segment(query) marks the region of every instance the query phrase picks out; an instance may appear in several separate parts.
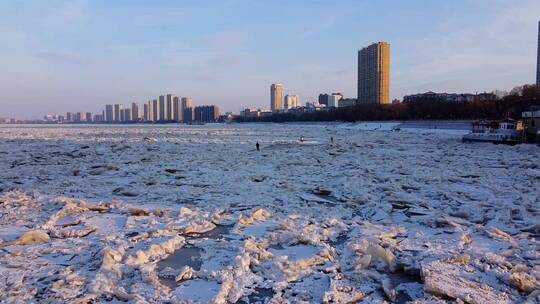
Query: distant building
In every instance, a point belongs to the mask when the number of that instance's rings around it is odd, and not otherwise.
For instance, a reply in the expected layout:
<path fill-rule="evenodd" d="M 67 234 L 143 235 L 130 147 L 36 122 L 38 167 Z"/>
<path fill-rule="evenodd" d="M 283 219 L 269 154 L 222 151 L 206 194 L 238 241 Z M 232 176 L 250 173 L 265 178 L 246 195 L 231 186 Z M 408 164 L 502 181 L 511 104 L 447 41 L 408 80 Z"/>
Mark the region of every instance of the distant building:
<path fill-rule="evenodd" d="M 131 120 L 136 121 L 138 121 L 140 116 L 139 111 L 139 105 L 136 103 L 132 103 L 131 108 Z"/>
<path fill-rule="evenodd" d="M 123 120 L 121 121 L 126 122 L 131 122 L 132 120 L 132 116 L 131 109 L 129 108 L 127 108 L 123 110 Z"/>
<path fill-rule="evenodd" d="M 122 121 L 121 118 L 121 110 L 123 109 L 123 105 L 121 104 L 115 104 L 114 107 L 114 121 L 116 122 L 118 122 Z"/>
<path fill-rule="evenodd" d="M 257 110 L 253 108 L 245 108 L 245 109 L 240 111 L 240 116 L 249 117 L 254 115 L 254 114 Z"/>
<path fill-rule="evenodd" d="M 159 100 L 154 99 L 153 101 L 152 99 L 151 105 L 152 121 L 156 122 L 160 120 L 160 114 L 161 110 L 160 107 L 160 103 L 157 101 Z"/>
<path fill-rule="evenodd" d="M 92 117 L 92 122 L 99 123 L 105 122 L 104 121 L 104 116 L 101 114 L 94 114 Z"/>
<path fill-rule="evenodd" d="M 66 121 L 69 122 L 73 122 L 75 121 L 75 117 L 74 113 L 71 112 L 67 112 L 66 115 Z"/>
<path fill-rule="evenodd" d="M 81 112 L 77 112 L 75 115 L 75 122 L 80 123 L 80 122 L 84 122 L 86 117 L 85 114 L 86 113 Z"/>
<path fill-rule="evenodd" d="M 267 109 L 259 109 L 247 108 L 241 111 L 240 110 L 240 115 L 246 117 L 258 117 L 270 115 L 272 114 L 272 111 Z"/>
<path fill-rule="evenodd" d="M 182 118 L 183 116 L 183 122 L 186 123 L 190 123 L 194 122 L 195 118 L 194 114 L 194 110 L 192 107 L 188 107 L 183 109 Z"/>
<path fill-rule="evenodd" d="M 328 105 L 328 99 L 329 95 L 325 93 L 323 94 L 319 94 L 318 101 L 319 104 L 324 105 Z"/>
<path fill-rule="evenodd" d="M 330 95 L 334 95 L 339 97 L 339 101 L 340 100 L 344 98 L 343 94 L 338 92 L 339 93 L 333 93 Z"/>
<path fill-rule="evenodd" d="M 212 122 L 217 121 L 217 120 L 220 115 L 219 109 L 217 106 L 213 105 L 208 105 L 210 106 L 199 106 L 195 107 L 194 112 L 194 117 L 195 121 L 200 122 Z"/>
<path fill-rule="evenodd" d="M 287 109 L 293 109 L 299 107 L 299 101 L 300 97 L 297 95 L 285 95 L 284 100 L 284 108 Z"/>
<path fill-rule="evenodd" d="M 180 121 L 184 121 L 185 123 L 185 119 L 183 117 L 184 110 L 188 108 L 192 108 L 192 101 L 191 97 L 182 97 L 181 100 L 181 108 L 180 112 L 182 113 L 182 117 L 180 117 Z M 192 110 L 191 109 L 193 115 L 193 108 Z M 190 120 L 193 121 L 193 118 Z"/>
<path fill-rule="evenodd" d="M 88 122 L 92 122 L 93 120 L 92 113 L 88 112 L 86 112 L 85 115 L 85 121 Z"/>
<path fill-rule="evenodd" d="M 335 108 L 339 107 L 339 101 L 341 100 L 342 96 L 343 95 L 335 95 L 333 94 L 328 96 L 328 100 L 327 107 L 335 107 Z"/>
<path fill-rule="evenodd" d="M 270 92 L 270 106 L 272 111 L 275 111 L 283 109 L 283 86 L 280 84 L 276 83 L 271 85 Z"/>
<path fill-rule="evenodd" d="M 390 45 L 386 42 L 378 42 L 362 49 L 358 53 L 358 72 L 357 95 L 359 104 L 366 103 L 373 103 L 386 104 L 390 103 Z"/>
<path fill-rule="evenodd" d="M 151 119 L 150 120 L 149 109 L 149 103 L 145 103 L 144 105 L 143 103 L 143 120 L 146 121 L 150 121 Z"/>
<path fill-rule="evenodd" d="M 526 126 L 527 131 L 525 135 L 527 140 L 531 141 L 535 140 L 540 142 L 540 106 L 532 106 L 529 111 L 522 112 L 522 118 Z"/>
<path fill-rule="evenodd" d="M 473 99 L 476 101 L 488 101 L 499 100 L 500 98 L 494 93 L 489 93 L 483 92 L 485 93 L 480 93 L 473 96 Z"/>
<path fill-rule="evenodd" d="M 110 123 L 114 121 L 115 118 L 114 107 L 113 105 L 106 105 L 105 108 L 105 121 Z"/>
<path fill-rule="evenodd" d="M 159 102 L 159 106 L 158 117 L 157 121 L 163 121 L 167 120 L 166 115 L 167 117 L 167 111 L 166 107 L 167 103 L 166 104 L 166 99 L 165 95 L 160 95 L 158 98 Z"/>
<path fill-rule="evenodd" d="M 176 121 L 181 121 L 182 119 L 182 112 L 181 101 L 181 97 L 177 96 L 174 96 L 173 99 L 173 120 Z"/>
<path fill-rule="evenodd" d="M 169 121 L 174 120 L 175 120 L 175 114 L 173 106 L 173 95 L 171 94 L 167 94 L 166 97 L 166 115 L 165 120 Z"/>
<path fill-rule="evenodd" d="M 437 93 L 429 91 L 429 92 L 403 96 L 403 102 L 406 103 L 422 101 L 429 102 L 439 102 L 443 101 L 452 102 L 471 102 L 475 100 L 475 94 L 466 94 L 444 93 Z"/>
<path fill-rule="evenodd" d="M 343 98 L 338 101 L 339 107 L 351 107 L 356 105 L 356 99 L 354 98 Z"/>

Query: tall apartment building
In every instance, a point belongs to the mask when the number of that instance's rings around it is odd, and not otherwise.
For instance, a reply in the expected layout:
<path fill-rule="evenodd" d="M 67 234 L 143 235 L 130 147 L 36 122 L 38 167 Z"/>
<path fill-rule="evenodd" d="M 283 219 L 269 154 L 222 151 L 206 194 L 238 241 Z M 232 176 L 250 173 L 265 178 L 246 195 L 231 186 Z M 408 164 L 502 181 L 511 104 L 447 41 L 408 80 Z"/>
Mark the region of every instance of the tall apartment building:
<path fill-rule="evenodd" d="M 136 103 L 132 103 L 131 108 L 131 120 L 134 121 L 138 121 L 140 116 L 139 111 L 139 105 Z"/>
<path fill-rule="evenodd" d="M 216 121 L 219 117 L 220 113 L 218 107 L 214 105 L 210 105 L 208 106 L 199 106 L 195 107 L 194 112 L 194 117 L 195 121 L 200 122 L 212 122 Z"/>
<path fill-rule="evenodd" d="M 183 116 L 183 122 L 186 123 L 192 123 L 195 119 L 194 113 L 194 109 L 192 107 L 188 107 L 184 109 L 183 108 L 183 113 L 182 118 Z"/>
<path fill-rule="evenodd" d="M 540 22 L 539 20 L 538 29 L 538 33 L 537 58 L 537 65 L 536 78 L 536 82 L 537 88 L 540 92 Z"/>
<path fill-rule="evenodd" d="M 166 97 L 166 121 L 175 120 L 174 113 L 175 115 L 173 104 L 173 95 L 171 94 L 167 94 Z"/>
<path fill-rule="evenodd" d="M 280 84 L 276 83 L 271 85 L 270 92 L 270 106 L 272 111 L 283 109 L 283 86 Z"/>
<path fill-rule="evenodd" d="M 377 42 L 358 51 L 358 80 L 357 87 L 358 103 L 375 103 L 386 104 L 390 103 L 390 45 L 386 42 Z"/>
<path fill-rule="evenodd" d="M 145 103 L 144 105 L 143 103 L 143 115 L 142 119 L 145 121 L 150 121 L 151 119 L 150 120 L 149 109 L 149 103 Z"/>
<path fill-rule="evenodd" d="M 173 99 L 173 111 L 174 121 L 181 121 L 182 119 L 181 99 L 181 97 L 177 96 L 176 96 L 174 96 Z"/>
<path fill-rule="evenodd" d="M 92 117 L 92 113 L 88 112 L 86 112 L 85 115 L 85 121 L 87 122 L 91 122 L 93 121 Z"/>
<path fill-rule="evenodd" d="M 124 122 L 130 122 L 132 121 L 131 110 L 130 108 L 126 108 L 121 110 L 121 121 Z"/>
<path fill-rule="evenodd" d="M 160 120 L 160 114 L 161 110 L 160 108 L 160 104 L 157 99 L 153 99 L 155 100 L 152 100 L 151 105 L 152 121 L 156 122 Z"/>
<path fill-rule="evenodd" d="M 114 120 L 115 122 L 119 122 L 122 121 L 121 118 L 121 112 L 123 109 L 123 105 L 121 104 L 115 104 L 114 107 Z"/>
<path fill-rule="evenodd" d="M 186 120 L 184 117 L 184 110 L 186 110 L 188 108 L 192 108 L 192 101 L 191 97 L 182 97 L 181 100 L 181 108 L 180 112 L 182 113 L 182 117 L 180 117 L 180 120 L 184 122 L 186 122 Z M 191 118 L 191 120 L 189 122 L 193 121 L 193 118 Z M 192 117 L 193 115 L 193 108 L 192 110 Z"/>
<path fill-rule="evenodd" d="M 86 113 L 81 112 L 77 112 L 75 115 L 75 122 L 80 123 L 80 122 L 84 122 L 86 117 L 85 114 Z"/>
<path fill-rule="evenodd" d="M 159 113 L 158 117 L 158 121 L 163 121 L 168 120 L 167 115 L 167 110 L 166 105 L 167 107 L 166 99 L 165 95 L 161 95 L 158 97 L 159 103 L 159 109 L 158 113 Z"/>
<path fill-rule="evenodd" d="M 115 118 L 114 111 L 114 106 L 112 105 L 106 105 L 105 108 L 105 121 L 110 123 L 114 121 L 114 116 Z"/>

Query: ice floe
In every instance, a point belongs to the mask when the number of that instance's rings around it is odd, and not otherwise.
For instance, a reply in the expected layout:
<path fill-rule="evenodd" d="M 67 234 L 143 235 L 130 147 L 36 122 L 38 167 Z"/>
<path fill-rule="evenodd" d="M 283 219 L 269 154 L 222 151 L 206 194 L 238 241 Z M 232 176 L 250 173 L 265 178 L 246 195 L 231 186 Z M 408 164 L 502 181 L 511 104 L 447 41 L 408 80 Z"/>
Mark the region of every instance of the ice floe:
<path fill-rule="evenodd" d="M 488 144 L 462 144 L 457 131 L 426 131 L 419 127 L 393 132 L 394 123 L 355 124 L 279 124 L 174 126 L 13 126 L 0 128 L 0 303 L 41 302 L 95 303 L 125 301 L 139 303 L 402 303 L 538 303 L 540 297 L 540 149 L 535 145 L 499 146 Z M 259 152 L 253 147 L 256 141 L 262 146 Z"/>

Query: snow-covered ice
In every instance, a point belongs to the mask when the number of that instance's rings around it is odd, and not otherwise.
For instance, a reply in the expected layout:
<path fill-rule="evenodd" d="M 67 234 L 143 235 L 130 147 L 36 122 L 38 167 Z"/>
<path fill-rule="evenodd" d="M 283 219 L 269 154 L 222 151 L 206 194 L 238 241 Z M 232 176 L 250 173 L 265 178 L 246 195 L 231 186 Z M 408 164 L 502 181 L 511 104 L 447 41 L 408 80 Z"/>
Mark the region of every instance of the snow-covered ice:
<path fill-rule="evenodd" d="M 156 125 L 108 126 L 0 126 L 0 302 L 94 303 L 126 301 L 140 303 L 373 303 L 395 302 L 436 303 L 454 302 L 477 303 L 537 303 L 540 299 L 540 147 L 532 145 L 463 144 L 460 139 L 461 130 L 406 128 L 394 132 L 395 123 L 343 124 L 212 124 L 201 126 Z M 257 141 L 262 145 L 259 152 L 254 148 Z"/>

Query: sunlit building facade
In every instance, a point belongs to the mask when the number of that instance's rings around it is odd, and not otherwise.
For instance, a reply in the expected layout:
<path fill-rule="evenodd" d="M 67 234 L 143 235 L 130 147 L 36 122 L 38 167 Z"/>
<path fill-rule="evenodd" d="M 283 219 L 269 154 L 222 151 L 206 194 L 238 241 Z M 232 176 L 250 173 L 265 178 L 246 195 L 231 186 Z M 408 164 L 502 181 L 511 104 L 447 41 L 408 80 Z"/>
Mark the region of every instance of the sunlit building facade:
<path fill-rule="evenodd" d="M 270 92 L 270 106 L 272 111 L 275 111 L 283 109 L 283 86 L 280 84 L 275 83 L 271 85 Z"/>
<path fill-rule="evenodd" d="M 358 76 L 357 89 L 358 103 L 369 103 L 390 104 L 390 45 L 386 42 L 378 42 L 362 49 L 358 53 Z"/>

